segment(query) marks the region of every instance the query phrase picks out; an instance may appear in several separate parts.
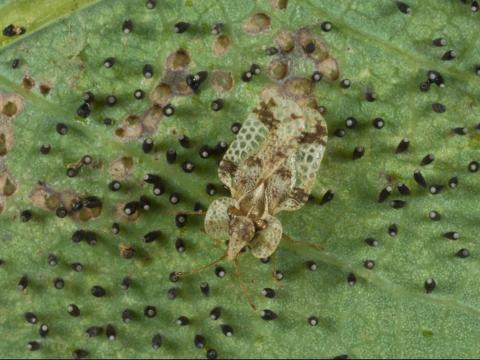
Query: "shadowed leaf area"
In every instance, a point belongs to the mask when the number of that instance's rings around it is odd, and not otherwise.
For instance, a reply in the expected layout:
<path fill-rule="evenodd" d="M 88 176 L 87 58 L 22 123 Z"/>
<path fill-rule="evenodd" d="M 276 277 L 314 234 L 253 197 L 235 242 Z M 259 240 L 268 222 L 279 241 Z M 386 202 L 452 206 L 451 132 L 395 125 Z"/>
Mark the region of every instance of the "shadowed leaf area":
<path fill-rule="evenodd" d="M 0 1 L 0 27 L 8 28 L 0 38 L 0 357 L 14 358 L 115 358 L 312 358 L 471 358 L 479 356 L 480 280 L 478 232 L 480 49 L 479 16 L 472 1 L 411 0 L 407 2 L 327 0 L 283 1 L 110 0 L 84 1 L 67 0 L 5 1 Z M 213 242 L 203 231 L 203 217 L 186 213 L 207 207 L 216 197 L 229 195 L 216 174 L 223 146 L 232 142 L 239 127 L 258 102 L 262 89 L 277 85 L 299 101 L 310 95 L 328 125 L 328 144 L 309 202 L 299 211 L 279 213 L 285 235 L 294 240 L 318 244 L 323 251 L 282 240 L 275 257 L 265 264 L 246 252 L 240 256 L 240 276 L 231 262 L 219 262 L 226 275 L 214 267 L 173 282 L 170 273 L 198 268 L 225 254 L 226 244 Z M 279 282 L 272 277 L 272 265 L 285 276 Z M 221 306 L 220 318 L 213 320 L 209 312 Z M 270 322 L 266 318 L 264 308 L 278 316 Z M 186 77 L 203 71 L 196 80 L 187 84 Z M 320 81 L 310 80 L 316 70 L 323 76 Z M 251 310 L 246 293 L 258 308 Z"/>

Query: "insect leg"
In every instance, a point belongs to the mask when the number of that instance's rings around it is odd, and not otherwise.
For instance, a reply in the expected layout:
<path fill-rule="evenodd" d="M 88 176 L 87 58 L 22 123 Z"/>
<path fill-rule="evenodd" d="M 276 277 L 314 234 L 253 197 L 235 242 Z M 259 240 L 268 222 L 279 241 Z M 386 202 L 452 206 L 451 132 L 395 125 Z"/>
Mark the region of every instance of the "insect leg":
<path fill-rule="evenodd" d="M 175 274 L 179 277 L 184 277 L 197 273 L 201 272 L 215 265 L 224 259 L 228 255 L 226 254 L 225 254 L 221 256 L 221 257 L 210 263 L 195 269 L 193 269 L 187 272 L 176 272 Z"/>
<path fill-rule="evenodd" d="M 249 292 L 247 288 L 241 279 L 241 274 L 239 260 L 239 256 L 237 256 L 234 261 L 235 269 L 235 274 L 242 290 L 243 294 L 245 297 L 251 308 L 255 311 L 256 307 Z"/>

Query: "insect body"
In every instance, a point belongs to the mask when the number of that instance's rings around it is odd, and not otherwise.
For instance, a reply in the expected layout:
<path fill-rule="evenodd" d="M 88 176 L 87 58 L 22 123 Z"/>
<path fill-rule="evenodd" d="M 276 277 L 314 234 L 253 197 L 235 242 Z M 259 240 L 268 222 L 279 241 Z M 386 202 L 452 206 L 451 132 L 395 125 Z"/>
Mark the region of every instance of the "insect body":
<path fill-rule="evenodd" d="M 223 240 L 229 239 L 227 254 L 228 260 L 234 260 L 245 246 L 249 247 L 256 258 L 267 258 L 275 252 L 282 237 L 282 225 L 275 215 L 281 211 L 291 211 L 300 209 L 305 203 L 312 188 L 323 156 L 327 139 L 327 128 L 324 119 L 316 109 L 299 105 L 294 101 L 275 94 L 268 94 L 248 116 L 236 138 L 227 151 L 220 163 L 218 173 L 221 180 L 231 191 L 231 197 L 223 197 L 216 200 L 210 205 L 205 218 L 205 231 L 212 239 Z"/>

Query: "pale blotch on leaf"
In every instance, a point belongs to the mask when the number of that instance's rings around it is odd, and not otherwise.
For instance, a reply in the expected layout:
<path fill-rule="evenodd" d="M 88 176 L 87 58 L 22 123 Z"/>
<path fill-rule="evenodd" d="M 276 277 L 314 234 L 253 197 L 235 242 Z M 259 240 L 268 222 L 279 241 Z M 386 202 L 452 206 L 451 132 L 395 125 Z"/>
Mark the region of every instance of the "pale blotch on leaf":
<path fill-rule="evenodd" d="M 173 53 L 168 56 L 166 62 L 166 68 L 171 71 L 181 71 L 185 69 L 190 63 L 190 57 L 186 51 L 182 49 L 179 49 Z"/>
<path fill-rule="evenodd" d="M 136 115 L 128 115 L 124 120 L 121 127 L 116 129 L 115 133 L 117 136 L 126 140 L 136 139 L 142 136 L 143 131 L 143 127 L 140 120 L 140 117 Z"/>
<path fill-rule="evenodd" d="M 308 29 L 303 28 L 298 31 L 297 36 L 298 42 L 301 48 L 303 49 L 307 48 L 310 44 L 313 44 L 315 48 L 314 48 L 313 52 L 306 54 L 306 56 L 314 61 L 322 61 L 328 58 L 328 48 L 326 44 L 317 36 L 312 34 Z"/>
<path fill-rule="evenodd" d="M 228 36 L 223 34 L 224 35 L 217 36 L 214 40 L 213 44 L 212 45 L 212 52 L 217 56 L 222 56 L 228 51 L 231 42 L 229 37 Z"/>
<path fill-rule="evenodd" d="M 193 95 L 193 91 L 188 85 L 185 80 L 187 75 L 188 67 L 190 63 L 190 57 L 186 51 L 182 49 L 179 49 L 168 56 L 165 62 L 165 71 L 162 78 L 159 83 L 150 94 L 150 97 L 153 102 L 161 106 L 166 105 L 167 101 L 168 101 L 175 96 L 186 96 Z"/>
<path fill-rule="evenodd" d="M 30 199 L 35 206 L 43 209 L 49 211 L 54 211 L 61 205 L 62 199 L 61 193 L 54 190 L 54 189 L 44 182 L 39 181 L 33 189 L 30 194 Z"/>
<path fill-rule="evenodd" d="M 152 134 L 156 132 L 159 123 L 162 118 L 163 114 L 162 109 L 161 107 L 157 105 L 153 105 L 152 107 L 145 112 L 141 120 L 143 127 L 143 135 Z"/>
<path fill-rule="evenodd" d="M 73 211 L 73 203 L 81 201 L 81 196 L 77 193 L 71 190 L 57 191 L 44 182 L 38 182 L 30 194 L 30 199 L 33 205 L 44 210 L 55 213 L 58 208 L 63 207 L 66 209 L 69 215 L 73 220 L 84 222 L 97 217 L 101 214 L 102 208 L 101 206 L 92 208 L 84 207 L 77 211 Z"/>
<path fill-rule="evenodd" d="M 282 59 L 276 59 L 271 61 L 269 65 L 268 72 L 269 77 L 273 80 L 283 80 L 288 74 L 288 63 L 286 60 Z"/>
<path fill-rule="evenodd" d="M 0 93 L 0 105 L 1 115 L 11 119 L 23 111 L 24 107 L 24 102 L 22 97 L 16 94 L 12 93 Z"/>
<path fill-rule="evenodd" d="M 124 140 L 132 140 L 141 138 L 155 133 L 161 120 L 163 115 L 161 106 L 160 106 L 155 103 L 140 117 L 136 115 L 128 115 L 123 121 L 121 126 L 114 131 L 116 135 Z"/>
<path fill-rule="evenodd" d="M 216 70 L 211 73 L 210 78 L 211 83 L 215 92 L 220 93 L 227 92 L 231 90 L 234 84 L 234 80 L 231 73 L 221 70 Z"/>
<path fill-rule="evenodd" d="M 287 96 L 292 97 L 297 100 L 301 98 L 305 98 L 309 97 L 312 93 L 313 89 L 313 85 L 311 80 L 306 78 L 297 77 L 295 78 L 291 78 L 286 81 L 284 87 Z"/>
<path fill-rule="evenodd" d="M 17 185 L 11 174 L 8 171 L 8 170 L 4 168 L 0 173 L 0 195 L 2 195 L 6 197 L 12 196 L 15 192 L 17 189 Z"/>
<path fill-rule="evenodd" d="M 275 41 L 277 46 L 282 52 L 287 53 L 291 52 L 294 49 L 295 45 L 295 40 L 294 35 L 291 31 L 283 30 L 276 35 Z"/>
<path fill-rule="evenodd" d="M 161 106 L 164 106 L 168 104 L 173 96 L 173 93 L 170 85 L 167 84 L 162 82 L 154 88 L 150 94 L 150 99 L 152 102 Z"/>
<path fill-rule="evenodd" d="M 247 18 L 246 20 L 243 27 L 246 32 L 252 34 L 256 34 L 270 29 L 271 21 L 269 16 L 264 13 L 256 13 Z"/>
<path fill-rule="evenodd" d="M 125 179 L 131 172 L 133 168 L 134 163 L 132 157 L 122 156 L 112 161 L 108 169 L 108 173 L 112 179 L 119 180 Z"/>
<path fill-rule="evenodd" d="M 64 191 L 60 193 L 62 205 L 67 209 L 72 219 L 79 221 L 85 222 L 93 218 L 100 216 L 103 207 L 97 207 L 89 208 L 84 206 L 78 211 L 72 212 L 72 204 L 80 198 L 78 194 L 71 191 Z"/>
<path fill-rule="evenodd" d="M 318 109 L 318 104 L 315 98 L 313 91 L 308 95 L 304 97 L 297 97 L 299 98 L 292 97 L 292 94 L 287 90 L 287 86 L 288 81 L 275 85 L 271 85 L 264 88 L 260 94 L 261 99 L 265 101 L 274 96 L 287 97 L 294 101 L 301 107 L 309 107 L 316 110 Z M 295 78 L 299 80 L 302 79 L 306 82 L 310 79 L 301 78 Z"/>
<path fill-rule="evenodd" d="M 193 90 L 188 85 L 185 80 L 187 73 L 182 71 L 183 72 L 167 72 L 165 76 L 161 81 L 168 83 L 171 87 L 175 96 L 188 96 L 193 95 Z"/>
<path fill-rule="evenodd" d="M 7 154 L 13 147 L 14 140 L 12 127 L 10 123 L 6 121 L 0 120 L 0 157 L 7 155 Z"/>
<path fill-rule="evenodd" d="M 287 8 L 288 4 L 288 0 L 271 0 L 271 5 L 274 9 L 278 9 L 283 10 Z"/>
<path fill-rule="evenodd" d="M 328 57 L 328 58 L 316 64 L 316 69 L 326 78 L 333 81 L 338 79 L 339 77 L 339 69 L 337 61 L 333 58 L 332 57 Z"/>

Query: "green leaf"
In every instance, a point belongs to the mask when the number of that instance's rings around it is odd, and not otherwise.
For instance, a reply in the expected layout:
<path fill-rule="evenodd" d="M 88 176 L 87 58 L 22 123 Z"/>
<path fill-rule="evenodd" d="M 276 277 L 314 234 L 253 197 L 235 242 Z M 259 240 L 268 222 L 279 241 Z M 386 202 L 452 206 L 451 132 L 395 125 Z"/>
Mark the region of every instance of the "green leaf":
<path fill-rule="evenodd" d="M 472 358 L 480 356 L 478 348 L 480 305 L 478 242 L 478 173 L 468 169 L 471 161 L 479 161 L 479 77 L 474 70 L 480 63 L 479 15 L 462 2 L 410 1 L 411 14 L 403 14 L 392 1 L 290 1 L 286 9 L 274 8 L 275 1 L 157 1 L 156 9 L 148 10 L 142 0 L 0 1 L 1 25 L 25 26 L 26 34 L 0 38 L 0 144 L 9 150 L 0 160 L 0 171 L 8 171 L 17 187 L 13 196 L 0 195 L 0 285 L 0 355 L 25 358 L 70 357 L 74 349 L 85 349 L 92 358 L 206 357 L 206 349 L 215 349 L 220 358 L 330 358 L 344 354 L 354 358 Z M 311 200 L 299 211 L 278 215 L 289 238 L 320 245 L 323 251 L 282 240 L 276 255 L 276 267 L 286 275 L 282 282 L 272 279 L 272 262 L 264 265 L 247 252 L 241 256 L 241 277 L 236 277 L 234 264 L 223 261 L 227 277 L 219 279 L 211 268 L 171 284 L 168 274 L 198 268 L 220 257 L 227 248 L 205 236 L 202 217 L 189 215 L 186 227 L 175 227 L 176 213 L 190 212 L 197 201 L 205 207 L 217 197 L 227 195 L 217 176 L 218 154 L 204 160 L 197 154 L 201 146 L 234 141 L 231 125 L 243 121 L 258 102 L 260 91 L 275 82 L 268 77 L 269 62 L 285 55 L 267 56 L 264 49 L 274 46 L 278 31 L 305 28 L 323 40 L 340 66 L 339 81 L 321 80 L 313 90 L 318 104 L 324 106 L 330 137 Z M 192 58 L 186 74 L 206 70 L 210 75 L 198 94 L 173 97 L 174 116 L 162 117 L 153 136 L 155 151 L 146 155 L 142 150 L 143 138 L 126 141 L 115 132 L 129 114 L 141 116 L 152 106 L 149 96 L 168 70 L 167 57 L 181 48 Z M 40 180 L 53 189 L 98 197 L 102 202 L 101 216 L 83 222 L 39 208 L 30 195 Z M 134 166 L 118 192 L 108 190 L 110 163 L 121 157 L 131 157 Z M 150 196 L 152 208 L 131 223 L 120 216 L 116 208 L 143 195 Z M 315 67 L 300 50 L 289 55 L 291 76 L 310 77 Z M 231 45 L 223 56 L 212 55 L 212 25 L 222 22 Z M 245 19 L 261 11 L 271 18 L 271 29 L 254 35 L 244 32 Z M 221 93 L 211 85 L 214 70 L 230 71 L 235 82 L 231 90 Z M 114 325 L 118 340 L 85 337 L 87 327 Z M 158 174 L 165 182 L 166 193 L 156 198 L 142 177 L 147 173 Z M 76 115 L 85 91 L 95 93 L 95 108 L 86 120 Z M 94 231 L 99 238 L 96 246 L 71 241 L 72 232 L 79 229 Z M 441 72 L 446 86 L 442 88 L 432 83 L 428 92 L 418 90 L 430 70 Z M 88 154 L 94 161 L 72 178 L 66 176 L 66 168 Z M 441 193 L 434 195 L 416 183 L 412 175 L 419 168 L 429 185 L 443 185 Z M 23 316 L 30 311 L 51 328 L 45 338 Z M 240 77 L 255 62 L 263 72 L 246 83 Z M 137 252 L 131 260 L 120 256 L 120 244 L 132 245 Z M 142 237 L 153 229 L 162 231 L 159 241 L 144 243 Z M 181 20 L 193 24 L 185 33 L 176 34 L 172 26 Z M 94 284 L 106 288 L 107 296 L 98 299 L 89 292 Z M 260 310 L 269 309 L 279 315 L 273 322 L 260 319 Z M 164 154 L 170 146 L 177 150 L 177 162 L 169 165 Z M 378 203 L 378 194 L 388 185 L 394 189 L 387 201 Z M 402 138 L 410 139 L 410 148 L 402 154 L 394 153 Z M 224 109 L 214 113 L 209 106 L 216 97 L 224 99 Z M 201 333 L 208 343 L 202 351 L 194 346 L 194 336 Z M 222 318 L 213 322 L 208 313 L 216 306 L 223 306 Z M 141 71 L 146 63 L 154 65 L 154 77 L 146 80 Z M 147 304 L 157 307 L 157 316 L 149 319 L 142 314 Z M 71 317 L 65 309 L 74 302 L 81 310 L 80 317 Z M 162 335 L 163 345 L 154 351 L 150 341 L 157 332 Z M 261 288 L 273 287 L 277 294 L 273 300 L 261 296 Z M 224 337 L 219 325 L 228 323 L 234 330 L 233 337 Z M 195 165 L 193 173 L 182 172 L 181 163 L 190 159 Z M 191 318 L 191 325 L 182 327 L 174 324 L 179 315 Z M 356 129 L 346 129 L 345 118 L 352 116 L 359 120 Z M 191 147 L 183 148 L 176 139 L 182 134 L 190 137 Z M 366 148 L 363 158 L 351 160 L 356 145 Z M 183 237 L 187 250 L 180 254 L 175 247 L 176 238 Z M 58 122 L 67 124 L 69 132 L 62 137 L 55 131 Z M 124 324 L 121 315 L 125 309 L 133 310 L 133 321 Z M 452 48 L 458 56 L 452 61 L 441 61 L 443 54 Z M 395 186 L 405 182 L 412 194 L 401 196 Z M 125 35 L 121 24 L 131 18 L 134 31 Z M 114 107 L 105 106 L 104 97 L 114 94 L 118 100 Z M 432 40 L 443 36 L 449 42 L 445 47 L 432 46 Z M 26 348 L 28 341 L 38 341 L 41 349 L 29 353 Z M 253 299 L 258 311 L 250 310 L 242 285 Z M 200 292 L 200 283 L 207 281 L 211 289 L 208 298 Z M 23 292 L 16 287 L 23 274 L 30 279 Z M 177 299 L 169 300 L 166 293 L 171 286 L 179 289 Z M 427 294 L 423 283 L 433 277 L 436 288 Z M 398 210 L 391 206 L 392 199 L 406 200 L 406 206 Z M 19 212 L 30 209 L 32 220 L 22 223 Z M 433 102 L 446 106 L 444 114 L 432 111 Z M 73 272 L 70 263 L 82 262 L 85 271 Z M 126 275 L 132 278 L 128 291 L 119 285 Z M 108 56 L 117 59 L 112 69 L 102 65 Z M 137 101 L 132 94 L 142 88 L 148 96 Z M 48 156 L 38 152 L 42 143 L 52 146 Z M 328 189 L 335 195 L 329 203 L 320 202 Z M 419 165 L 427 154 L 434 154 L 433 164 Z M 451 241 L 442 235 L 455 230 L 461 236 Z M 468 249 L 471 255 L 465 259 L 454 255 L 461 249 Z M 371 124 L 380 116 L 386 123 L 381 130 Z M 334 28 L 326 33 L 319 24 L 329 20 Z M 168 201 L 172 192 L 181 196 L 177 206 Z M 50 267 L 48 254 L 56 254 L 59 264 Z M 215 184 L 216 196 L 206 194 L 206 185 Z M 429 220 L 430 211 L 441 213 L 441 221 Z M 111 223 L 120 222 L 120 234 L 112 234 Z M 64 279 L 64 289 L 53 287 L 55 278 Z M 377 100 L 368 103 L 364 94 L 374 91 Z M 466 136 L 455 134 L 452 129 L 468 127 Z M 308 270 L 304 262 L 316 261 L 317 271 Z M 450 189 L 447 181 L 456 176 L 459 186 Z M 351 88 L 341 88 L 340 79 L 350 79 Z M 399 233 L 392 237 L 387 230 L 395 223 Z M 318 326 L 308 325 L 310 315 L 319 318 Z M 367 246 L 366 238 L 377 239 L 378 247 Z M 340 127 L 347 131 L 344 138 L 333 135 Z M 356 282 L 352 287 L 346 278 L 355 273 Z M 374 269 L 366 269 L 364 261 L 374 261 Z M 5 193 L 4 178 L 0 174 L 0 189 Z M 113 126 L 103 124 L 106 117 L 113 119 Z M 12 69 L 13 59 L 19 59 L 19 67 Z"/>

